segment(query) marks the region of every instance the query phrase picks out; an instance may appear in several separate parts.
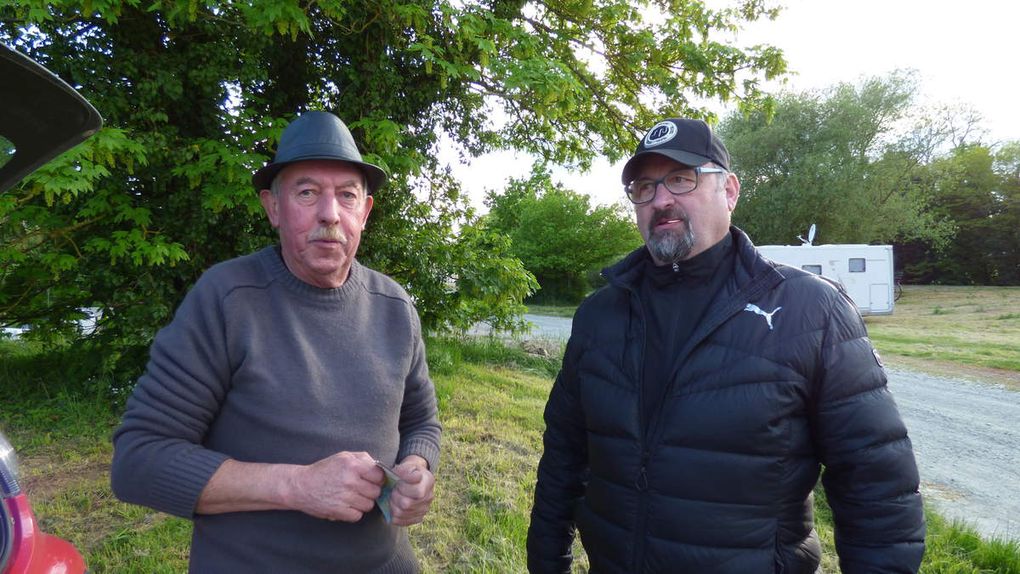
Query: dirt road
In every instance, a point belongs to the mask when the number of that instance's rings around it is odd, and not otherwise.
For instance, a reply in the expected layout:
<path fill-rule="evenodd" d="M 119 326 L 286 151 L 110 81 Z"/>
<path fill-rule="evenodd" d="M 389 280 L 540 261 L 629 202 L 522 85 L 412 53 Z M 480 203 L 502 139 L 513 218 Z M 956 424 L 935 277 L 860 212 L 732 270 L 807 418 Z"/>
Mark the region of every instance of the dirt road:
<path fill-rule="evenodd" d="M 963 378 L 927 374 L 899 367 L 888 367 L 889 383 L 913 442 L 922 481 L 922 493 L 945 516 L 966 521 L 974 526 L 984 535 L 1020 540 L 1020 393 L 995 384 Z M 565 341 L 569 335 L 571 319 L 526 315 L 535 326 L 530 337 Z"/>
<path fill-rule="evenodd" d="M 972 523 L 984 535 L 1020 540 L 1020 393 L 992 384 L 969 380 L 936 376 L 895 368 L 888 368 L 889 383 L 913 442 L 922 480 L 922 492 L 944 515 Z"/>

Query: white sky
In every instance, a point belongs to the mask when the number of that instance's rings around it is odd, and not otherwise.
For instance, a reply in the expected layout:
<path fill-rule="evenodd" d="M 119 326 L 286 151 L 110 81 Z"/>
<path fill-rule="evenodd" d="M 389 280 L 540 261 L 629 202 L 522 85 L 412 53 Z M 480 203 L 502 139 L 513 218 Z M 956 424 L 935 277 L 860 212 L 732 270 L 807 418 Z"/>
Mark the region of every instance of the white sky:
<path fill-rule="evenodd" d="M 885 75 L 894 70 L 910 68 L 919 71 L 921 97 L 932 103 L 970 105 L 984 117 L 981 126 L 988 131 L 987 142 L 1020 140 L 1020 30 L 1020 0 L 969 0 L 965 2 L 942 0 L 782 0 L 785 9 L 775 21 L 758 22 L 736 36 L 736 45 L 745 46 L 764 42 L 782 48 L 791 71 L 797 73 L 788 80 L 787 89 L 798 91 L 825 88 L 840 82 L 855 82 L 864 77 Z M 504 153 L 474 159 L 470 166 L 455 166 L 455 171 L 471 192 L 472 203 L 481 209 L 485 188 L 503 189 L 506 179 L 529 173 L 531 158 Z M 593 204 L 607 204 L 623 199 L 619 175 L 623 162 L 616 165 L 600 162 L 588 174 L 558 171 L 555 176 L 569 189 L 591 195 Z"/>

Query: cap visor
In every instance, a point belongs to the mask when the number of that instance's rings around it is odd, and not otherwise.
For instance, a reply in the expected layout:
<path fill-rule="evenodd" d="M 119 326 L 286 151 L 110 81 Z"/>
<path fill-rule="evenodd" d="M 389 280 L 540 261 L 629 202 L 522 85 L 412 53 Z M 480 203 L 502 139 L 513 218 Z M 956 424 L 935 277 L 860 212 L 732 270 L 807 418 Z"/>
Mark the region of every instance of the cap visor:
<path fill-rule="evenodd" d="M 636 173 L 644 159 L 651 155 L 657 155 L 665 157 L 688 167 L 695 167 L 703 165 L 712 161 L 711 159 L 701 155 L 679 150 L 665 149 L 660 149 L 656 150 L 648 150 L 635 154 L 625 165 L 623 169 L 621 178 L 624 185 L 628 184 L 635 179 Z"/>

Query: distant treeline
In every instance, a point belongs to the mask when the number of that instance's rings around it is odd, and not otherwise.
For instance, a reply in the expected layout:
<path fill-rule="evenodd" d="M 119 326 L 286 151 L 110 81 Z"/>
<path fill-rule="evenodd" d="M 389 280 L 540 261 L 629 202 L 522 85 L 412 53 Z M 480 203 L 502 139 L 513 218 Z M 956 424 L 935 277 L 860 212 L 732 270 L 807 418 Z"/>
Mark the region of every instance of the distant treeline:
<path fill-rule="evenodd" d="M 918 87 L 911 73 L 896 73 L 886 77 L 869 79 L 858 85 L 842 84 L 824 91 L 781 95 L 771 113 L 732 114 L 719 126 L 744 187 L 733 218 L 759 244 L 796 244 L 812 223 L 818 225 L 817 243 L 893 243 L 897 269 L 906 283 L 936 284 L 1020 285 L 1020 141 L 988 142 L 976 112 L 960 107 L 919 108 L 915 103 Z"/>

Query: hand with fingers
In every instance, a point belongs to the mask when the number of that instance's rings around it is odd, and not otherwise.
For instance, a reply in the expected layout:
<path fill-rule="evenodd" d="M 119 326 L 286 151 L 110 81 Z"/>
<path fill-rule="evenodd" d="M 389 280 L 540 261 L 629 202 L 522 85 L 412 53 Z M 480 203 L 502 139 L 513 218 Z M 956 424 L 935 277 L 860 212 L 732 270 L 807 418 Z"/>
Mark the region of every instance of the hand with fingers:
<path fill-rule="evenodd" d="M 349 452 L 343 451 L 303 467 L 296 473 L 290 490 L 293 497 L 291 507 L 316 517 L 347 522 L 358 522 L 364 514 L 372 510 L 385 478 L 382 470 L 376 466 L 374 458 L 364 452 Z"/>
<path fill-rule="evenodd" d="M 408 526 L 422 522 L 429 509 L 434 496 L 435 478 L 424 459 L 411 454 L 393 469 L 400 479 L 390 496 L 390 508 L 392 515 L 392 523 L 399 526 Z"/>

